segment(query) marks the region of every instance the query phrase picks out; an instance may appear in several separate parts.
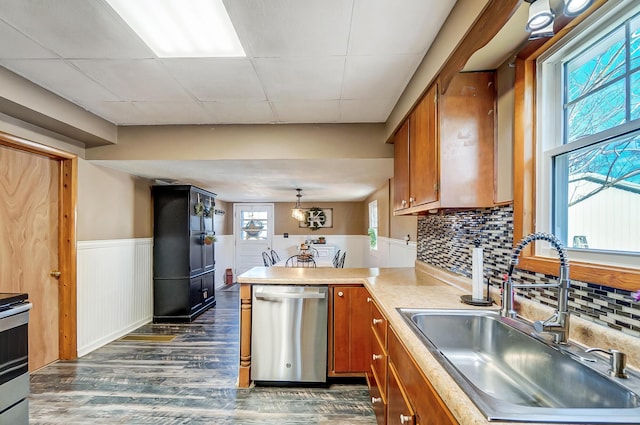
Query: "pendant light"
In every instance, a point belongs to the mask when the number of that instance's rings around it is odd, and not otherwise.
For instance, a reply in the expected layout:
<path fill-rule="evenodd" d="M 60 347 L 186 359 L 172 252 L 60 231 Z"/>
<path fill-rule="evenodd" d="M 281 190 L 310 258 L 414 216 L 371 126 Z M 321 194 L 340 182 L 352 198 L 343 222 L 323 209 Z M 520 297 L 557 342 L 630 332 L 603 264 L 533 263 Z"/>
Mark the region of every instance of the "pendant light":
<path fill-rule="evenodd" d="M 292 218 L 293 218 L 298 221 L 304 221 L 305 219 L 305 213 L 301 206 L 300 201 L 302 196 L 301 193 L 302 189 L 297 188 L 299 189 L 296 189 L 297 193 L 296 198 L 297 196 L 297 200 L 295 205 L 292 209 L 291 212 Z"/>

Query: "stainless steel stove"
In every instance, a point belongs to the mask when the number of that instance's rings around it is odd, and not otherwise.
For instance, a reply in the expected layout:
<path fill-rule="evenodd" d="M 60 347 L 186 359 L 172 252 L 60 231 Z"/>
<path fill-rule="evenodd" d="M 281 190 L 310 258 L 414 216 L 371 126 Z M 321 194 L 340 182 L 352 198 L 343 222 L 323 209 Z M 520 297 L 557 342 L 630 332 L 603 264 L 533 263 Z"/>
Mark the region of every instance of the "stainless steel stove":
<path fill-rule="evenodd" d="M 0 293 L 0 420 L 0 424 L 25 425 L 29 422 L 28 404 L 29 384 L 28 361 L 28 330 L 29 312 L 33 305 L 27 301 L 28 294 Z"/>

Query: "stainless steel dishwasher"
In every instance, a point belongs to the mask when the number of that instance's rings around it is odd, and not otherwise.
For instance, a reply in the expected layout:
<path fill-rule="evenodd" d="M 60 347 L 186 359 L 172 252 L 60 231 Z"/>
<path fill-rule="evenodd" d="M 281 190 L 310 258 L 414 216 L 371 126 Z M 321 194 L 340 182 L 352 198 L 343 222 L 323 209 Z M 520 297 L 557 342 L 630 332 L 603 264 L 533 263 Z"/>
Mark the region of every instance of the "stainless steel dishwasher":
<path fill-rule="evenodd" d="M 252 322 L 251 377 L 252 381 L 291 382 L 326 382 L 327 370 L 327 316 L 328 312 L 327 297 L 327 287 L 278 285 L 257 285 L 253 287 L 252 304 Z"/>

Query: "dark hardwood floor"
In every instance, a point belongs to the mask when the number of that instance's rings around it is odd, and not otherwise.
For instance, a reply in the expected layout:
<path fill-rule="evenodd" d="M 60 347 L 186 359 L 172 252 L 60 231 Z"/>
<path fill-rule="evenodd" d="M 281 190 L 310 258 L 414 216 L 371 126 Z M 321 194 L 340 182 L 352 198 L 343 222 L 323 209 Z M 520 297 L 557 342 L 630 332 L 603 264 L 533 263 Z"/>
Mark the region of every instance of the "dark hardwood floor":
<path fill-rule="evenodd" d="M 366 385 L 334 384 L 326 388 L 275 387 L 236 389 L 239 327 L 238 291 L 217 291 L 217 306 L 207 311 L 192 324 L 148 324 L 138 329 L 127 337 L 113 342 L 75 361 L 59 361 L 31 374 L 30 424 L 215 424 L 348 425 L 376 425 Z"/>

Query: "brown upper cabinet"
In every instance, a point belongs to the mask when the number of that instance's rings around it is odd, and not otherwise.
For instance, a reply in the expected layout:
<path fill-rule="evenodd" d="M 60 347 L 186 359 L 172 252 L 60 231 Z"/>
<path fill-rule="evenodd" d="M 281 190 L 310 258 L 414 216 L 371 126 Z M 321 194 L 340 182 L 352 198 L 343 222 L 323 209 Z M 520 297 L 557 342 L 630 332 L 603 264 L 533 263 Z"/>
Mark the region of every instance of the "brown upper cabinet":
<path fill-rule="evenodd" d="M 451 82 L 445 94 L 438 96 L 438 84 L 432 85 L 394 136 L 394 210 L 396 214 L 410 214 L 439 209 L 488 207 L 494 205 L 494 191 L 495 107 L 495 72 L 458 73 Z"/>

